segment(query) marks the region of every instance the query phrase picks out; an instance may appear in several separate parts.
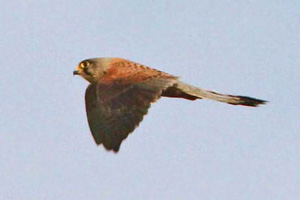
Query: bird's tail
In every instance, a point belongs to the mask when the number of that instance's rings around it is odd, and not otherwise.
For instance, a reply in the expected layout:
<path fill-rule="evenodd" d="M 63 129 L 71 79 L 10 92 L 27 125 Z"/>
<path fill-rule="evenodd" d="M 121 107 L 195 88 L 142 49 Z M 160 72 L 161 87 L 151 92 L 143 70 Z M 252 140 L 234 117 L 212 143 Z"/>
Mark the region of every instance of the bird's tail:
<path fill-rule="evenodd" d="M 261 104 L 264 104 L 268 101 L 266 101 L 245 96 L 239 96 L 224 94 L 222 94 L 212 91 L 199 88 L 193 86 L 180 81 L 174 85 L 170 88 L 168 89 L 170 92 L 166 92 L 167 95 L 162 95 L 165 96 L 172 97 L 183 98 L 191 100 L 200 99 L 209 99 L 234 105 L 239 105 L 255 107 Z M 172 96 L 171 92 L 173 92 L 173 94 L 175 90 L 176 95 Z"/>

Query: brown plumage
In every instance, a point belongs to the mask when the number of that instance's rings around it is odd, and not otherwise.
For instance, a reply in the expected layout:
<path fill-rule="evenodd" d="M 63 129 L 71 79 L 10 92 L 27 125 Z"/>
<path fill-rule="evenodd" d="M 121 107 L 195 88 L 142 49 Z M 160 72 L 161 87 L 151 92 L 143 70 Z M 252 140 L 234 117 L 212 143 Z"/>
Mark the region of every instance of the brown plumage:
<path fill-rule="evenodd" d="M 266 101 L 244 96 L 225 95 L 211 91 L 198 88 L 179 81 L 178 77 L 173 76 L 168 74 L 131 61 L 119 58 L 95 58 L 82 61 L 73 73 L 75 75 L 79 75 L 90 82 L 85 95 L 86 109 L 89 126 L 95 141 L 98 145 L 103 144 L 106 149 L 118 152 L 122 141 L 137 127 L 142 120 L 144 115 L 146 115 L 150 105 L 162 96 L 166 97 L 179 98 L 193 100 L 205 98 L 222 102 L 234 105 L 250 106 L 254 107 L 265 103 Z"/>

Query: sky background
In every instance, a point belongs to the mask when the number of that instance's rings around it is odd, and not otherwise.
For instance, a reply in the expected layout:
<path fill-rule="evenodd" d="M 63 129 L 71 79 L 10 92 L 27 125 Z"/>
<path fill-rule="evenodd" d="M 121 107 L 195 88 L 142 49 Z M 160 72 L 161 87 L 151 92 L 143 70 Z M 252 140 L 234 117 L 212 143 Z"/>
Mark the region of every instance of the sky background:
<path fill-rule="evenodd" d="M 145 1 L 108 0 L 60 1 L 11 0 L 0 2 L 0 56 L 1 60 L 0 89 L 0 199 L 15 200 L 25 199 L 34 200 L 70 199 L 74 200 L 95 199 L 127 200 L 136 199 L 178 200 L 183 199 L 196 200 L 200 199 L 215 200 L 285 199 L 300 200 L 300 55 L 300 0 L 251 1 L 214 0 L 168 1 L 159 0 Z M 84 95 L 88 83 L 80 77 L 73 77 L 72 72 L 80 61 L 92 57 L 123 57 L 181 77 L 181 80 L 197 86 L 231 94 L 246 95 L 268 100 L 269 104 L 257 108 L 239 107 L 206 100 L 192 101 L 163 98 L 153 105 L 139 127 L 124 141 L 118 154 L 105 151 L 102 146 L 96 146 L 90 133 L 85 114 Z"/>

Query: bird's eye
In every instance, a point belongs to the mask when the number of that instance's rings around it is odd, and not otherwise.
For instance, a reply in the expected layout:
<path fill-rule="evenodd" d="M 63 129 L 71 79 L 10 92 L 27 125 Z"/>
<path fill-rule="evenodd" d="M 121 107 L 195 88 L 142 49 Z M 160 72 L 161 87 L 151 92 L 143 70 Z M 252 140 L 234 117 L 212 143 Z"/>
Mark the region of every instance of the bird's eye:
<path fill-rule="evenodd" d="M 89 66 L 89 62 L 85 61 L 85 62 L 80 63 L 81 68 L 84 69 L 88 67 Z"/>

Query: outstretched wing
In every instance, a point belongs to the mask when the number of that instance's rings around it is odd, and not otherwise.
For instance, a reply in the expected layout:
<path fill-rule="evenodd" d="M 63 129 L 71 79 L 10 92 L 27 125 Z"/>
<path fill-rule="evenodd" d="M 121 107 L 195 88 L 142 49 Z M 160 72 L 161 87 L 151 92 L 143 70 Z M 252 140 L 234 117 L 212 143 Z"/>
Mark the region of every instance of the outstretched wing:
<path fill-rule="evenodd" d="M 162 91 L 177 82 L 177 78 L 157 71 L 160 75 L 160 77 L 150 73 L 148 77 L 146 73 L 140 74 L 140 76 L 131 76 L 129 72 L 126 76 L 115 78 L 109 77 L 109 71 L 106 80 L 105 78 L 97 84 L 92 84 L 87 88 L 85 97 L 87 114 L 89 126 L 95 141 L 98 145 L 103 144 L 106 149 L 118 152 L 122 141 L 137 127 L 142 120 L 144 115 L 146 115 L 151 103 L 156 101 L 161 95 Z M 115 70 L 113 74 L 118 74 Z"/>

